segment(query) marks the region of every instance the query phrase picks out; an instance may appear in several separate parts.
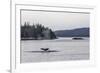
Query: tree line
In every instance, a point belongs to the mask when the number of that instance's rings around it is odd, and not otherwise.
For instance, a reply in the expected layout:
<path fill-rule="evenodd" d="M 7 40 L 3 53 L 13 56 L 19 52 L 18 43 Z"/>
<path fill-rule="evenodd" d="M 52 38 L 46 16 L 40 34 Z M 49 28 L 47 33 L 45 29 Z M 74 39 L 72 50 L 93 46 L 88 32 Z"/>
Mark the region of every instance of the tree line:
<path fill-rule="evenodd" d="M 31 25 L 27 22 L 25 22 L 24 25 L 21 25 L 21 39 L 24 40 L 32 39 L 35 40 L 50 39 L 56 39 L 57 38 L 55 34 L 50 28 L 46 27 L 41 24 L 38 23 L 36 24 Z"/>

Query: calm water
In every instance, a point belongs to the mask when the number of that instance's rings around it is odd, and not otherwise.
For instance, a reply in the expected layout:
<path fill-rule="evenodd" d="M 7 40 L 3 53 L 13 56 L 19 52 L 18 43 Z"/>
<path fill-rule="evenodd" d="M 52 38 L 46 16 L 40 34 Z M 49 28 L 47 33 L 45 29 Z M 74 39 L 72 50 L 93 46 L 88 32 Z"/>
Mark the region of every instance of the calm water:
<path fill-rule="evenodd" d="M 89 40 L 90 39 L 86 38 L 83 40 L 73 40 L 70 38 L 58 38 L 60 39 L 52 40 L 33 40 L 21 41 L 21 61 L 22 63 L 33 62 L 38 62 L 53 61 L 58 61 L 73 60 L 88 60 L 89 58 Z M 44 48 L 50 48 L 50 50 L 56 50 L 56 52 L 41 52 L 41 49 L 39 49 L 43 47 Z"/>

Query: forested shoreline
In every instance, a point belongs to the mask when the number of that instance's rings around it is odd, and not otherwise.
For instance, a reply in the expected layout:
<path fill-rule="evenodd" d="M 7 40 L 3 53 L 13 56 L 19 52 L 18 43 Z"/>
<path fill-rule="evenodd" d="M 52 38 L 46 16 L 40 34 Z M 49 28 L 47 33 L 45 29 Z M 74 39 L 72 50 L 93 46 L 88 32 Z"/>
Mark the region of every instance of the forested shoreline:
<path fill-rule="evenodd" d="M 29 39 L 34 40 L 38 40 L 51 39 L 56 39 L 57 38 L 55 34 L 50 28 L 46 27 L 41 24 L 38 23 L 36 24 L 31 25 L 27 22 L 25 22 L 24 25 L 21 25 L 21 40 L 31 40 Z"/>

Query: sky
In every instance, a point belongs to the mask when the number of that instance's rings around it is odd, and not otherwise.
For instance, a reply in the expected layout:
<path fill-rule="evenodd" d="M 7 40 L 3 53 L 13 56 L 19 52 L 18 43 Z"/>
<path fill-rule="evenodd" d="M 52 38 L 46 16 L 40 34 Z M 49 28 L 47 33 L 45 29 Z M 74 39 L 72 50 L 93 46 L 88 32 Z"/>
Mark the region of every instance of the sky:
<path fill-rule="evenodd" d="M 67 12 L 52 12 L 38 11 L 29 11 L 23 10 L 25 11 L 21 11 L 21 25 L 24 25 L 25 22 L 29 22 L 31 26 L 34 22 L 34 24 L 39 23 L 45 26 L 46 27 L 48 27 L 54 31 L 59 30 L 68 30 L 72 29 L 79 28 L 89 27 L 90 19 L 90 14 L 78 13 L 73 13 L 69 12 L 71 13 Z"/>

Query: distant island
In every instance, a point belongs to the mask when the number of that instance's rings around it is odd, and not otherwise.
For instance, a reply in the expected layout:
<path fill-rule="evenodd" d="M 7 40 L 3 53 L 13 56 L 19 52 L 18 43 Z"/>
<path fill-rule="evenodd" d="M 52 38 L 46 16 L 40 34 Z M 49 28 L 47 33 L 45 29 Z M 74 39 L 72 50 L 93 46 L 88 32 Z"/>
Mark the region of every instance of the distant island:
<path fill-rule="evenodd" d="M 65 30 L 61 30 L 55 31 L 55 35 L 58 37 L 89 37 L 90 36 L 89 33 L 89 28 L 75 28 L 77 29 Z"/>
<path fill-rule="evenodd" d="M 24 25 L 21 25 L 21 40 L 38 40 L 51 39 L 56 39 L 57 38 L 55 34 L 50 28 L 46 27 L 45 28 L 42 24 L 36 23 L 38 24 L 29 25 L 29 23 L 27 22 L 25 22 Z"/>
<path fill-rule="evenodd" d="M 48 40 L 57 39 L 59 37 L 74 37 L 74 39 L 77 39 L 77 37 L 89 37 L 90 36 L 89 33 L 89 28 L 79 28 L 68 30 L 63 30 L 51 31 L 53 30 L 49 28 L 44 26 L 43 25 L 38 23 L 36 24 L 31 25 L 27 22 L 25 22 L 24 25 L 21 25 L 21 40 L 41 40 L 50 39 Z"/>

